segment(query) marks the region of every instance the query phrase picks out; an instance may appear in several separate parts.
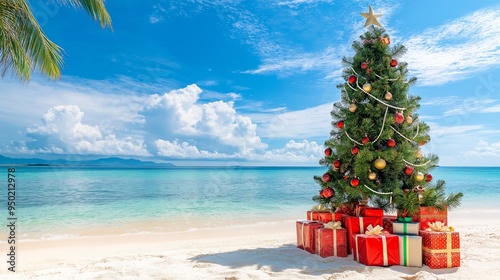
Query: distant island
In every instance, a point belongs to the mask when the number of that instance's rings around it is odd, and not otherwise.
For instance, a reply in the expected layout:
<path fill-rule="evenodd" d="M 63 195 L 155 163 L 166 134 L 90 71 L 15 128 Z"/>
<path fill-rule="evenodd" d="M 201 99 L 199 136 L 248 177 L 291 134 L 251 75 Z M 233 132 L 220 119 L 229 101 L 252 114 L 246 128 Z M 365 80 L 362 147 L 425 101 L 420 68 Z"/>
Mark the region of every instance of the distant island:
<path fill-rule="evenodd" d="M 132 168 L 168 168 L 175 167 L 175 165 L 171 163 L 159 163 L 151 161 L 143 161 L 135 159 L 125 159 L 117 157 L 101 158 L 94 160 L 68 160 L 62 159 L 52 160 L 48 160 L 36 158 L 13 158 L 2 156 L 0 154 L 0 166 L 37 166 L 41 167 L 46 166 L 56 166 L 79 167 L 116 167 L 123 168 L 127 167 Z"/>

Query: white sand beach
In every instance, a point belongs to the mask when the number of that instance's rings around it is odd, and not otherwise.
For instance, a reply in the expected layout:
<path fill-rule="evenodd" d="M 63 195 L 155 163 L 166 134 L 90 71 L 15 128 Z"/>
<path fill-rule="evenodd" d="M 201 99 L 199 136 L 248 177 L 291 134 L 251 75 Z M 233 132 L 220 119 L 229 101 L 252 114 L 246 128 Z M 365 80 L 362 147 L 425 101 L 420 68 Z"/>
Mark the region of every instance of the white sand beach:
<path fill-rule="evenodd" d="M 456 268 L 432 270 L 426 266 L 419 268 L 398 266 L 384 267 L 365 266 L 352 260 L 352 255 L 346 258 L 329 257 L 323 258 L 296 248 L 295 220 L 278 221 L 265 224 L 197 230 L 182 232 L 151 234 L 111 235 L 56 240 L 20 241 L 17 253 L 17 272 L 13 273 L 7 270 L 7 265 L 4 261 L 0 273 L 0 279 L 235 279 L 413 279 L 496 279 L 500 278 L 500 218 L 495 213 L 449 212 L 449 223 L 460 233 L 461 243 L 461 266 Z M 2 252 L 6 252 L 6 242 L 1 244 Z"/>

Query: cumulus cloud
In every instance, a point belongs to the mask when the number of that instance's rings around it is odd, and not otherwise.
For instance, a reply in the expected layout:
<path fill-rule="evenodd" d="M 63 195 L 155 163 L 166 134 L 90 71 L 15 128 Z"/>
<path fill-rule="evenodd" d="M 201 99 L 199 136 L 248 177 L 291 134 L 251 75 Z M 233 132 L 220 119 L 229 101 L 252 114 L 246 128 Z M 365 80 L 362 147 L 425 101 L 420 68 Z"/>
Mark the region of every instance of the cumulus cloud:
<path fill-rule="evenodd" d="M 207 137 L 211 139 L 216 139 L 220 144 L 238 148 L 239 152 L 244 153 L 250 152 L 254 150 L 264 149 L 268 146 L 262 142 L 256 131 L 257 127 L 250 118 L 238 114 L 234 108 L 234 102 L 215 101 L 202 104 L 198 103 L 199 96 L 202 91 L 197 85 L 193 84 L 181 89 L 171 91 L 162 95 L 153 94 L 148 101 L 143 113 L 146 118 L 146 122 L 150 121 L 153 115 L 159 115 L 161 119 L 168 123 L 164 124 L 164 128 L 165 136 L 172 136 L 176 135 L 202 137 Z M 166 139 L 163 136 L 158 139 Z"/>
<path fill-rule="evenodd" d="M 92 126 L 82 122 L 84 114 L 77 105 L 60 105 L 49 108 L 43 116 L 41 120 L 41 124 L 37 124 L 32 127 L 27 129 L 26 135 L 33 140 L 26 142 L 26 150 L 42 153 L 71 154 L 119 155 L 150 156 L 142 139 L 134 139 L 130 136 L 119 139 L 114 133 L 103 133 L 97 125 Z"/>
<path fill-rule="evenodd" d="M 467 151 L 466 155 L 475 156 L 487 156 L 500 157 L 500 142 L 491 143 L 491 144 L 485 141 L 481 140 L 480 140 L 476 147 L 471 151 Z"/>
<path fill-rule="evenodd" d="M 181 142 L 177 140 L 171 141 L 158 139 L 154 142 L 158 151 L 158 155 L 173 158 L 196 159 L 225 159 L 240 160 L 260 162 L 297 163 L 313 163 L 318 161 L 319 157 L 322 153 L 323 147 L 312 141 L 304 140 L 301 142 L 296 142 L 292 140 L 285 144 L 283 148 L 268 150 L 262 153 L 235 153 L 231 154 L 207 151 L 198 149 L 197 147 L 186 142 Z"/>

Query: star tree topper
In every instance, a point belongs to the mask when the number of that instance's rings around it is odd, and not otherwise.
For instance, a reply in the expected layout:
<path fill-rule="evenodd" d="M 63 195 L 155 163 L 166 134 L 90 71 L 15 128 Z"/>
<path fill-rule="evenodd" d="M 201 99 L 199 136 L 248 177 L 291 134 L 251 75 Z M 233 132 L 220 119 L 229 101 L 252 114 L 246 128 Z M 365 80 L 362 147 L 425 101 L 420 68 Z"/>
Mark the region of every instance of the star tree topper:
<path fill-rule="evenodd" d="M 369 6 L 369 13 L 361 13 L 361 15 L 367 19 L 365 24 L 364 27 L 366 27 L 372 24 L 375 25 L 382 27 L 382 26 L 378 20 L 377 18 L 381 16 L 381 14 L 374 14 L 374 12 L 371 6 Z"/>

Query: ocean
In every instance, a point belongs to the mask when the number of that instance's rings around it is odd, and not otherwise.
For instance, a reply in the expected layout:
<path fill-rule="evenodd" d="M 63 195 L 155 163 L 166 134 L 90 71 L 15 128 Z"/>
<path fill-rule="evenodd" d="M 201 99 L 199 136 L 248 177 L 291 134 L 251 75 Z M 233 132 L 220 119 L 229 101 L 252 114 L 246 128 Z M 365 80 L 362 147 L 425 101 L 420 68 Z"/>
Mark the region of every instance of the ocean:
<path fill-rule="evenodd" d="M 85 235 L 120 234 L 179 231 L 243 225 L 251 223 L 271 223 L 278 220 L 305 219 L 305 212 L 313 206 L 312 196 L 318 193 L 319 187 L 313 180 L 313 175 L 323 175 L 325 167 L 201 167 L 158 169 L 67 168 L 51 167 L 30 167 L 18 166 L 14 174 L 16 186 L 14 215 L 17 225 L 18 237 L 22 239 L 51 239 Z M 464 196 L 461 207 L 452 211 L 500 211 L 500 193 L 496 188 L 500 180 L 500 167 L 437 167 L 432 173 L 434 180 L 445 179 L 447 192 L 463 192 Z M 7 207 L 8 181 L 8 167 L 0 167 L 4 181 L 0 196 L 0 216 L 5 222 L 10 216 Z"/>

